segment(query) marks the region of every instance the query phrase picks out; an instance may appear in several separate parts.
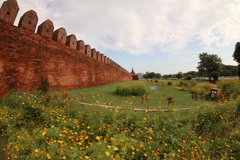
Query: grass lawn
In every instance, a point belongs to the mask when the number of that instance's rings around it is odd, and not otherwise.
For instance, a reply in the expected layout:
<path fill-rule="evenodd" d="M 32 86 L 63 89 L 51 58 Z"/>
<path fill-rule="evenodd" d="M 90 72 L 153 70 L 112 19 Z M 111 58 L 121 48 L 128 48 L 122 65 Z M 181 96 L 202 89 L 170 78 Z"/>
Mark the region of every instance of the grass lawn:
<path fill-rule="evenodd" d="M 7 143 L 7 142 L 6 138 L 2 137 L 0 137 L 0 159 L 2 160 L 6 160 L 7 158 L 7 156 L 3 153 L 3 149 L 4 149 Z"/>
<path fill-rule="evenodd" d="M 103 105 L 108 105 L 117 107 L 128 108 L 142 108 L 146 109 L 148 105 L 153 109 L 169 109 L 167 101 L 167 97 L 173 97 L 174 102 L 170 104 L 170 108 L 173 109 L 188 108 L 206 106 L 210 106 L 217 105 L 217 103 L 212 101 L 203 100 L 203 101 L 199 99 L 195 102 L 191 97 L 191 93 L 188 91 L 181 91 L 177 90 L 171 86 L 165 85 L 163 87 L 161 82 L 156 83 L 144 81 L 148 88 L 149 92 L 150 100 L 144 103 L 143 104 L 141 100 L 141 96 L 119 96 L 114 93 L 118 84 L 119 83 L 115 83 L 107 85 L 95 87 L 78 89 L 71 90 L 67 90 L 70 98 L 75 97 L 75 101 L 83 101 L 89 103 Z M 81 98 L 80 93 L 84 94 L 84 100 L 79 99 Z M 60 91 L 56 92 L 58 96 L 62 96 Z M 173 81 L 173 83 L 177 83 L 177 81 Z M 124 83 L 130 83 L 128 82 L 121 82 Z"/>

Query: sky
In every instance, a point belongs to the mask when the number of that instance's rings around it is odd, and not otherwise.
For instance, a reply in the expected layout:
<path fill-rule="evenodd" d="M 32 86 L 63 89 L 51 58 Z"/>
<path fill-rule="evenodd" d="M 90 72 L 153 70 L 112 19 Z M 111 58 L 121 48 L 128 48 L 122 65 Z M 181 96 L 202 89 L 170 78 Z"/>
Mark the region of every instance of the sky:
<path fill-rule="evenodd" d="M 20 9 L 14 24 L 17 26 L 20 18 L 24 13 L 30 10 L 36 11 L 39 19 L 38 25 L 48 19 L 52 20 L 54 25 L 54 30 L 64 26 L 68 35 L 75 34 L 78 40 L 82 40 L 93 48 L 102 53 L 130 72 L 133 68 L 136 73 L 140 73 L 153 72 L 163 74 L 175 74 L 179 72 L 197 71 L 199 59 L 199 54 L 205 52 L 209 54 L 215 54 L 222 59 L 223 64 L 228 65 L 237 65 L 232 56 L 236 42 L 240 41 L 240 0 L 153 0 L 149 1 L 143 0 L 17 0 Z M 1 4 L 6 0 L 0 0 Z"/>

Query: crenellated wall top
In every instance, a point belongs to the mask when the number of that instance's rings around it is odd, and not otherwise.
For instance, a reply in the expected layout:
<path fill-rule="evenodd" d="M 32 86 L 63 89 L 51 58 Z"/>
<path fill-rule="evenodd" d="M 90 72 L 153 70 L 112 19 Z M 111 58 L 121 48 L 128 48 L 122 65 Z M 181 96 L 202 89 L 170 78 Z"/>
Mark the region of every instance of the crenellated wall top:
<path fill-rule="evenodd" d="M 38 22 L 38 18 L 37 14 L 34 10 L 30 10 L 26 12 L 25 12 L 20 19 L 17 27 L 33 32 L 37 34 L 38 34 L 44 38 L 52 39 L 52 40 L 67 46 L 69 46 L 69 48 L 77 50 L 80 54 L 86 54 L 90 58 L 98 60 L 101 63 L 105 63 L 120 69 L 121 70 L 127 71 L 120 66 L 109 58 L 105 56 L 94 48 L 92 48 L 88 43 L 86 46 L 83 40 L 77 40 L 77 38 L 74 34 L 68 35 L 66 29 L 62 27 L 58 29 L 54 30 L 54 25 L 52 21 L 48 19 L 40 24 L 41 25 L 37 26 Z M 19 9 L 19 8 L 18 4 L 16 0 L 8 0 L 4 1 L 0 9 L 0 20 L 4 21 L 12 25 L 13 25 L 17 16 Z"/>

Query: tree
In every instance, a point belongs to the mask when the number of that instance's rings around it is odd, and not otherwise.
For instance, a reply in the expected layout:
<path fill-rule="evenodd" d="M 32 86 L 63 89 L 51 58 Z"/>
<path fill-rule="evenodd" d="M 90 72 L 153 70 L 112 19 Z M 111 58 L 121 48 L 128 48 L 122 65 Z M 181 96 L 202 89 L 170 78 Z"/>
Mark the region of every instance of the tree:
<path fill-rule="evenodd" d="M 154 78 L 156 74 L 154 72 L 150 72 L 148 75 L 148 78 L 153 79 Z"/>
<path fill-rule="evenodd" d="M 181 79 L 183 77 L 183 73 L 182 72 L 178 72 L 176 75 L 176 78 Z"/>
<path fill-rule="evenodd" d="M 155 77 L 158 79 L 159 79 L 163 76 L 159 73 L 156 73 Z"/>
<path fill-rule="evenodd" d="M 153 72 L 148 73 L 150 72 L 145 72 L 147 73 L 143 75 L 143 78 L 147 79 L 148 78 L 152 79 L 153 78 L 157 75 Z"/>
<path fill-rule="evenodd" d="M 212 76 L 212 72 L 216 71 L 217 72 L 221 72 L 222 68 L 222 62 L 221 58 L 219 58 L 216 54 L 212 54 L 202 53 L 203 54 L 199 54 L 200 63 L 199 61 L 198 63 L 198 67 L 197 67 L 200 73 L 204 73 L 205 74 L 209 77 L 209 81 L 210 81 Z"/>
<path fill-rule="evenodd" d="M 150 72 L 145 72 L 147 73 L 143 75 L 143 78 L 148 79 L 148 78 L 151 79 L 155 78 L 160 79 L 162 77 L 160 73 Z"/>
<path fill-rule="evenodd" d="M 237 42 L 235 46 L 235 50 L 233 54 L 234 61 L 235 60 L 238 64 L 238 75 L 240 80 L 240 42 Z"/>
<path fill-rule="evenodd" d="M 211 74 L 211 75 L 215 81 L 217 81 L 219 76 L 219 72 L 215 71 L 214 70 Z"/>
<path fill-rule="evenodd" d="M 194 77 L 193 76 L 189 74 L 190 75 L 185 76 L 184 79 L 186 80 L 190 80 Z"/>

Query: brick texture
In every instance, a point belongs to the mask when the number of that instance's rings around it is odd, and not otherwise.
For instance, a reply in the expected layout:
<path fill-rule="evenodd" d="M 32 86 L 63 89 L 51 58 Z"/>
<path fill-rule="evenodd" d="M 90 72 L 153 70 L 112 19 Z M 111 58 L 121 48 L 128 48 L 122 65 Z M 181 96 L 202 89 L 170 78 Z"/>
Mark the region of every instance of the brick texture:
<path fill-rule="evenodd" d="M 41 79 L 43 76 L 47 78 L 49 82 L 51 90 L 74 89 L 97 86 L 117 82 L 132 80 L 132 75 L 118 65 L 112 65 L 115 63 L 107 63 L 99 60 L 88 55 L 82 51 L 83 46 L 79 47 L 79 51 L 61 43 L 55 41 L 51 39 L 32 32 L 31 30 L 16 27 L 11 24 L 0 19 L 0 76 L 1 74 L 0 83 L 1 88 L 0 93 L 1 97 L 11 90 L 31 91 L 41 84 Z M 90 45 L 86 50 L 91 52 Z M 85 45 L 82 41 L 81 44 Z"/>

